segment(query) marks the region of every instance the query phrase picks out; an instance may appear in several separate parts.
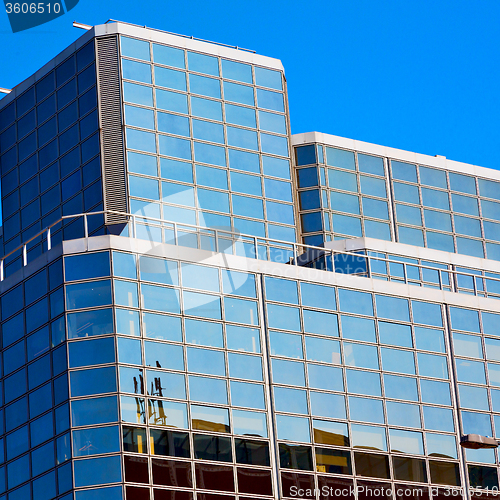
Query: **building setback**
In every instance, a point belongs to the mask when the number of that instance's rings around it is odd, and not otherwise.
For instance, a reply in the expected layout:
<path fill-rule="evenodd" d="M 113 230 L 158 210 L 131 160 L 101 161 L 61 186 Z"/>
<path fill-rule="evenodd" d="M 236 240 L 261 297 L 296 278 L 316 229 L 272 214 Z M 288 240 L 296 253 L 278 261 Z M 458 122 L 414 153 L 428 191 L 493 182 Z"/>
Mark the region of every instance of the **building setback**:
<path fill-rule="evenodd" d="M 0 159 L 4 256 L 1 261 L 0 500 L 260 500 L 284 498 L 444 498 L 461 493 L 468 499 L 498 488 L 498 452 L 494 449 L 464 449 L 459 445 L 462 435 L 500 436 L 500 173 L 488 169 L 314 132 L 291 136 L 284 71 L 280 61 L 239 49 L 119 22 L 94 27 L 0 101 Z"/>

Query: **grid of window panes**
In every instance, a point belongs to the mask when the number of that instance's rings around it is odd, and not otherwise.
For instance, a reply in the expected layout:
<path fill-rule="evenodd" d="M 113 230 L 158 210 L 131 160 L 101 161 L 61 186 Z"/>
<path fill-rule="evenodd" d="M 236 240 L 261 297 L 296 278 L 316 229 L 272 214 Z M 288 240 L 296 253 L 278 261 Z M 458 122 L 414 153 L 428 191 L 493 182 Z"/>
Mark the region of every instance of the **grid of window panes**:
<path fill-rule="evenodd" d="M 8 498 L 18 500 L 31 498 L 37 500 L 52 498 L 73 498 L 65 495 L 72 489 L 71 454 L 70 446 L 67 365 L 65 337 L 62 262 L 60 258 L 8 291 L 1 297 L 3 370 L 1 384 L 0 437 L 0 495 L 8 490 Z"/>
<path fill-rule="evenodd" d="M 121 45 L 124 110 L 126 129 L 127 163 L 131 212 L 181 223 L 233 229 L 242 233 L 295 242 L 294 212 L 289 160 L 288 133 L 284 79 L 279 71 L 121 36 Z M 139 226 L 139 234 L 148 232 L 148 238 L 162 240 L 159 228 Z"/>
<path fill-rule="evenodd" d="M 433 168 L 391 160 L 392 187 L 399 242 L 478 257 L 499 260 L 500 256 L 500 215 L 500 183 L 490 180 Z"/>
<path fill-rule="evenodd" d="M 500 314 L 463 308 L 449 307 L 449 310 L 458 393 L 462 430 L 462 434 L 473 433 L 488 436 L 500 436 L 500 341 L 498 329 Z M 474 450 L 466 449 L 470 486 L 498 487 L 497 468 L 498 460 L 493 449 Z"/>
<path fill-rule="evenodd" d="M 347 484 L 363 484 L 363 478 L 441 485 L 461 485 L 455 426 L 456 417 L 452 406 L 447 343 L 440 304 L 405 299 L 302 282 L 265 277 L 265 287 L 272 383 L 283 496 L 294 496 L 289 487 L 298 482 L 315 485 L 314 470 L 318 488 L 342 476 Z"/>
<path fill-rule="evenodd" d="M 0 153 L 4 252 L 9 252 L 62 216 L 86 211 L 102 209 L 102 194 L 98 128 L 94 43 L 90 42 L 50 72 L 0 112 Z M 83 219 L 65 223 L 64 239 L 83 236 Z M 33 258 L 40 254 L 47 244 L 38 238 L 29 244 L 29 252 Z M 5 268 L 8 275 L 21 267 L 21 254 L 15 254 L 9 259 L 12 263 Z M 60 242 L 63 236 L 60 226 L 54 226 L 52 236 L 54 245 Z M 95 217 L 90 229 L 93 233 L 103 223 Z"/>
<path fill-rule="evenodd" d="M 296 163 L 298 167 L 314 164 L 318 165 L 297 169 L 297 177 L 299 192 L 299 204 L 302 231 L 305 244 L 320 245 L 324 241 L 363 236 L 387 240 L 391 240 L 391 231 L 389 205 L 386 182 L 385 166 L 383 158 L 331 147 L 319 145 L 295 146 Z"/>
<path fill-rule="evenodd" d="M 150 488 L 155 499 L 170 498 L 172 492 L 184 499 L 192 498 L 195 488 L 199 493 L 222 492 L 229 494 L 228 499 L 251 495 L 273 496 L 274 487 L 268 431 L 268 406 L 255 275 L 141 255 L 137 260 L 135 255 L 114 251 L 112 255 L 112 279 L 109 251 L 65 257 L 65 271 L 74 466 L 76 489 L 126 481 L 127 498 L 150 498 Z M 119 454 L 124 453 L 123 478 Z M 116 496 L 121 499 L 121 488 L 116 488 Z"/>

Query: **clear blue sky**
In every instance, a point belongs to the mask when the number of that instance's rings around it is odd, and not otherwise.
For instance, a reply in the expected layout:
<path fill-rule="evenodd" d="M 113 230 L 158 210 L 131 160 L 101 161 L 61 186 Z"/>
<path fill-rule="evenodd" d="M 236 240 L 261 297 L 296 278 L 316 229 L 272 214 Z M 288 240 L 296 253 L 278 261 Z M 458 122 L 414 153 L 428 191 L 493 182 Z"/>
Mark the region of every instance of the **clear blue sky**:
<path fill-rule="evenodd" d="M 12 87 L 31 74 L 83 33 L 71 26 L 74 19 L 87 24 L 100 24 L 111 18 L 253 49 L 262 54 L 279 58 L 283 61 L 288 82 L 292 133 L 319 131 L 432 155 L 439 154 L 452 159 L 493 168 L 500 168 L 498 149 L 500 130 L 500 43 L 500 2 L 493 0 L 477 2 L 461 0 L 393 0 L 331 0 L 316 2 L 289 0 L 218 1 L 80 0 L 79 4 L 67 14 L 42 26 L 14 34 L 10 30 L 6 13 L 0 10 L 0 87 Z"/>

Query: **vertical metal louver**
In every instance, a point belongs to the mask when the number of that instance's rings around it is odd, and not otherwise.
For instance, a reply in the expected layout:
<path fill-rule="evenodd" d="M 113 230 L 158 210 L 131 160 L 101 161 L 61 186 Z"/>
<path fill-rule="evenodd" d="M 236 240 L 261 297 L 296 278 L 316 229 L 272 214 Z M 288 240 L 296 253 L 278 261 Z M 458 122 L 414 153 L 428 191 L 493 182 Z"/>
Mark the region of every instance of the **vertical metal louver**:
<path fill-rule="evenodd" d="M 97 38 L 97 65 L 99 114 L 101 130 L 101 143 L 103 178 L 104 209 L 122 212 L 127 212 L 127 200 L 123 133 L 120 88 L 118 42 L 117 36 Z M 106 214 L 105 224 L 119 224 L 128 222 L 125 216 Z"/>

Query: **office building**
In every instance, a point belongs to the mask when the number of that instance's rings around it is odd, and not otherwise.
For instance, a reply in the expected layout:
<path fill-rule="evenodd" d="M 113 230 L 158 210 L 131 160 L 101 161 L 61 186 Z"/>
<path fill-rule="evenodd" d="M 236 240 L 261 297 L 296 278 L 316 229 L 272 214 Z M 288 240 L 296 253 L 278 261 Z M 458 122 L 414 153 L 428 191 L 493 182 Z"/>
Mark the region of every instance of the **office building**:
<path fill-rule="evenodd" d="M 0 157 L 4 251 L 0 269 L 2 352 L 0 431 L 0 499 L 69 500 L 264 500 L 274 498 L 442 498 L 463 493 L 468 499 L 498 488 L 498 452 L 494 449 L 466 450 L 459 445 L 462 434 L 500 436 L 500 270 L 497 223 L 500 218 L 500 174 L 493 170 L 318 133 L 290 134 L 285 78 L 281 62 L 252 52 L 115 21 L 92 29 L 0 101 Z"/>

